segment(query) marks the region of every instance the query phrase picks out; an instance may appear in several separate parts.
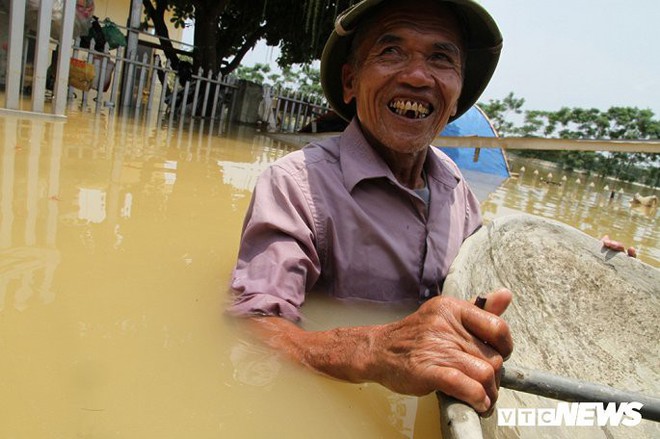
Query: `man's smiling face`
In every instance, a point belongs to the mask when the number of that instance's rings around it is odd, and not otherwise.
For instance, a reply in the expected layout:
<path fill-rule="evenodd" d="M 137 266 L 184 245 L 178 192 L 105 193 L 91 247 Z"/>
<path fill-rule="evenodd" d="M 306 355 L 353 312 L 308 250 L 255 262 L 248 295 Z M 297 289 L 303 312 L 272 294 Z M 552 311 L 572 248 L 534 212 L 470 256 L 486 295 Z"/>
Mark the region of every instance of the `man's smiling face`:
<path fill-rule="evenodd" d="M 457 20 L 452 11 L 433 2 L 426 1 L 386 7 L 373 18 L 356 38 L 354 61 L 344 65 L 342 73 L 344 101 L 348 103 L 355 98 L 358 118 L 366 138 L 377 148 L 385 148 L 401 153 L 416 153 L 426 148 L 447 123 L 449 118 L 456 113 L 457 103 L 462 88 L 463 48 L 461 33 Z"/>

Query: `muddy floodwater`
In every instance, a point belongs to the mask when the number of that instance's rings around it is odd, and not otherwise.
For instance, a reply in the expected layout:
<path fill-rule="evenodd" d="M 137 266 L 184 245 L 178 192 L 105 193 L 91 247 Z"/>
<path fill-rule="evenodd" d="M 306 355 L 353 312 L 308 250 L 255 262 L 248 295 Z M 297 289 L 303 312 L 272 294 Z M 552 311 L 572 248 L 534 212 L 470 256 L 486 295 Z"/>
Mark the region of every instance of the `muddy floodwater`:
<path fill-rule="evenodd" d="M 435 397 L 414 398 L 394 394 L 374 384 L 350 385 L 321 377 L 292 366 L 256 343 L 222 312 L 228 298 L 227 286 L 236 255 L 242 221 L 257 174 L 271 162 L 292 150 L 249 128 L 240 126 L 225 130 L 198 122 L 190 129 L 165 128 L 155 123 L 140 124 L 130 119 L 73 112 L 65 123 L 0 116 L 0 437 L 33 438 L 173 438 L 264 437 L 366 438 L 439 437 L 439 420 Z M 509 180 L 483 203 L 485 220 L 520 211 L 559 219 L 595 237 L 607 233 L 638 248 L 641 261 L 660 266 L 660 238 L 655 230 L 659 209 L 629 208 L 633 192 L 659 194 L 644 188 L 616 183 L 614 198 L 603 187 L 614 183 L 545 168 L 542 163 L 514 161 L 511 170 L 526 166 L 519 178 Z M 340 302 L 314 296 L 305 307 L 306 326 L 311 329 L 391 321 L 411 311 L 415 304 L 380 306 Z M 564 185 L 544 183 L 549 171 L 559 183 L 566 174 Z"/>
<path fill-rule="evenodd" d="M 660 269 L 660 232 L 657 227 L 660 222 L 660 208 L 631 204 L 633 197 L 637 192 L 643 196 L 655 195 L 660 199 L 660 189 L 574 172 L 569 172 L 553 167 L 551 163 L 534 160 L 510 157 L 509 162 L 511 170 L 517 176 L 508 180 L 490 195 L 489 199 L 482 205 L 485 220 L 517 212 L 524 212 L 560 221 L 578 229 L 594 237 L 600 238 L 606 234 L 613 238 L 637 249 L 639 260 Z"/>

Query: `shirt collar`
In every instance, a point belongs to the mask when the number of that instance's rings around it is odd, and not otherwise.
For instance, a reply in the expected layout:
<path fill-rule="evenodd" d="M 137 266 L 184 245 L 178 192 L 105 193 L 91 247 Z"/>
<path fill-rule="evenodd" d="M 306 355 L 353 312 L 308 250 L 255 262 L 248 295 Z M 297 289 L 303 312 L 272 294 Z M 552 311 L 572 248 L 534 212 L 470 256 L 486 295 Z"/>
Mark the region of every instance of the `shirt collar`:
<path fill-rule="evenodd" d="M 350 193 L 361 180 L 376 178 L 386 178 L 398 184 L 392 172 L 386 163 L 368 142 L 364 136 L 357 118 L 353 118 L 349 126 L 345 129 L 340 138 L 340 163 L 346 188 Z M 427 177 L 451 188 L 455 188 L 461 179 L 460 174 L 451 160 L 436 148 L 431 147 L 426 159 L 425 167 L 427 171 Z"/>
<path fill-rule="evenodd" d="M 461 180 L 462 176 L 456 164 L 444 153 L 438 148 L 430 145 L 430 150 L 426 160 L 425 166 L 427 170 L 427 178 L 430 180 L 434 180 L 446 186 L 451 189 L 455 188 Z"/>

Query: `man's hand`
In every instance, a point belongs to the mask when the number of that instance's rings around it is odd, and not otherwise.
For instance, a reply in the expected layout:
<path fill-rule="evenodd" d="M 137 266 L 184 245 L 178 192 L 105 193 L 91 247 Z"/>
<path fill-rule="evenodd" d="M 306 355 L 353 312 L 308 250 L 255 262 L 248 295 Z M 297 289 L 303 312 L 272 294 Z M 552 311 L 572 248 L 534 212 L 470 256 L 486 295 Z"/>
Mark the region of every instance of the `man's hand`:
<path fill-rule="evenodd" d="M 422 395 L 438 390 L 470 404 L 480 413 L 487 414 L 498 397 L 499 377 L 503 361 L 511 354 L 513 347 L 512 339 L 508 325 L 499 316 L 511 302 L 512 294 L 507 290 L 500 290 L 487 295 L 486 308 L 483 310 L 469 302 L 441 296 L 429 300 L 414 313 L 400 321 L 381 327 L 372 350 L 374 363 L 375 380 L 396 392 L 417 395 Z"/>
<path fill-rule="evenodd" d="M 337 328 L 329 331 L 309 332 L 280 317 L 257 317 L 249 319 L 249 323 L 266 343 L 312 369 L 336 378 L 352 382 L 377 382 L 398 393 L 422 395 L 438 390 L 468 403 L 482 414 L 487 415 L 498 397 L 499 377 L 503 361 L 512 353 L 513 343 L 508 324 L 500 317 L 513 298 L 509 290 L 499 290 L 488 295 L 485 309 L 481 309 L 470 302 L 441 296 L 429 300 L 416 311 L 402 320 L 384 325 L 343 328 Z"/>

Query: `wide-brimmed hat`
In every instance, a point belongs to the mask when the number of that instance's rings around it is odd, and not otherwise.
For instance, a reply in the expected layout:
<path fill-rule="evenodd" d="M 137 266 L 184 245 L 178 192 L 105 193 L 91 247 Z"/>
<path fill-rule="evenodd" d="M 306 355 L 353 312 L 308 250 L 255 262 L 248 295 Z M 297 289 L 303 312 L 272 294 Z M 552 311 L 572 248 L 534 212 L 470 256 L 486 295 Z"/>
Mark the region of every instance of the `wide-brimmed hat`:
<path fill-rule="evenodd" d="M 466 51 L 462 91 L 458 101 L 457 112 L 449 121 L 453 121 L 474 105 L 486 87 L 492 76 L 499 59 L 503 40 L 498 27 L 494 20 L 484 8 L 473 0 L 436 0 L 437 2 L 451 5 L 457 14 L 464 38 L 464 46 Z M 379 5 L 395 1 L 410 2 L 415 0 L 363 0 L 345 11 L 337 17 L 334 29 L 327 41 L 321 59 L 321 83 L 328 102 L 337 113 L 346 120 L 351 120 L 356 111 L 354 101 L 349 104 L 343 102 L 342 67 L 347 61 L 353 36 L 363 19 L 374 14 Z"/>

